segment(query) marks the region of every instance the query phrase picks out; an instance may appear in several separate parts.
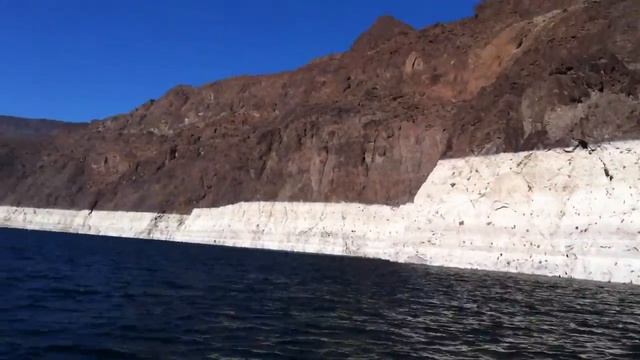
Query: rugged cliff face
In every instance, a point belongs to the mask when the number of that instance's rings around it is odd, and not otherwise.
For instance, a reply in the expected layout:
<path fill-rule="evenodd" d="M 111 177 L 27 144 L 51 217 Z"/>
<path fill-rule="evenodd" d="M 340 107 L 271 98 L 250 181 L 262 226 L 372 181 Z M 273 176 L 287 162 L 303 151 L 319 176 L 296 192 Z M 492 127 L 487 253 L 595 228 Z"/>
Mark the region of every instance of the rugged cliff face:
<path fill-rule="evenodd" d="M 578 0 L 488 0 L 478 6 L 474 17 L 446 25 L 441 24 L 418 30 L 389 17 L 382 17 L 357 39 L 349 51 L 321 58 L 295 71 L 275 75 L 233 78 L 198 87 L 178 86 L 156 101 L 150 101 L 128 113 L 78 127 L 65 128 L 16 141 L 0 122 L 0 203 L 7 205 L 62 208 L 185 212 L 196 207 L 210 207 L 252 200 L 326 201 L 398 204 L 410 201 L 440 158 L 506 152 L 571 145 L 576 138 L 591 142 L 640 138 L 640 2 L 633 0 L 582 1 Z"/>

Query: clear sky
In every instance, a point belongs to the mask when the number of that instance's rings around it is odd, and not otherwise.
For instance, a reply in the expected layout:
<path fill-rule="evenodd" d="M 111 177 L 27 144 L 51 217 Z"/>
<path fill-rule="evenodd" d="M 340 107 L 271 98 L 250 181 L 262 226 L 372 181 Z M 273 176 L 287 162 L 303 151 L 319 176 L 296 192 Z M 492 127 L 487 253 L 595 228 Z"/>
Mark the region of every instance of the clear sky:
<path fill-rule="evenodd" d="M 316 57 L 348 49 L 354 39 L 380 15 L 391 15 L 417 28 L 438 22 L 446 22 L 472 15 L 476 0 L 194 0 L 0 0 L 0 114 L 74 121 L 86 121 L 128 111 L 151 98 L 157 98 L 177 84 L 199 85 L 235 75 L 270 73 L 297 68 Z"/>

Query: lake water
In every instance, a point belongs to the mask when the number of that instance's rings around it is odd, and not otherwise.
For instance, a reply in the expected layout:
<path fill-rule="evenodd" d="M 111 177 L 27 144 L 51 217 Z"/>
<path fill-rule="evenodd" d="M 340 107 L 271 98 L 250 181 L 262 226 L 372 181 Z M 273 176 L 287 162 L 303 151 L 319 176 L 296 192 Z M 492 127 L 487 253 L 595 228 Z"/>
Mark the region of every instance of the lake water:
<path fill-rule="evenodd" d="M 309 255 L 163 242 L 0 229 L 0 358 L 32 359 L 139 358 L 364 358 L 575 358 L 579 356 L 596 359 L 615 357 L 640 358 L 640 286 L 621 285 L 486 272 L 476 272 L 400 264 L 364 259 Z"/>

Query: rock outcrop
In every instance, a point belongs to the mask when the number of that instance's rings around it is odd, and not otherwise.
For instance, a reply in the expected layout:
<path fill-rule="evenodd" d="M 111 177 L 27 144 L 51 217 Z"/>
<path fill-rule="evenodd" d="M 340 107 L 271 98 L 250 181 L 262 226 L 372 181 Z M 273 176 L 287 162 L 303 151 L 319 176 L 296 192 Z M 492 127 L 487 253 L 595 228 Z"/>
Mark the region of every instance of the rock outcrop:
<path fill-rule="evenodd" d="M 195 209 L 188 215 L 141 212 L 41 209 L 0 206 L 0 227 L 4 227 L 189 242 L 240 247 L 377 258 L 393 261 L 473 269 L 491 270 L 640 284 L 640 140 L 601 144 L 589 149 L 558 149 L 441 160 L 412 201 L 399 207 L 345 203 L 271 202 L 246 202 L 214 208 Z"/>
<path fill-rule="evenodd" d="M 354 202 L 372 204 L 398 205 L 411 201 L 439 159 L 571 146 L 578 141 L 593 143 L 640 138 L 640 2 L 633 0 L 584 1 L 580 0 L 488 0 L 477 6 L 476 16 L 449 24 L 439 24 L 418 30 L 389 17 L 383 17 L 355 41 L 350 51 L 321 58 L 295 71 L 265 76 L 238 77 L 197 87 L 178 86 L 156 100 L 151 100 L 128 113 L 94 122 L 16 140 L 5 119 L 0 119 L 0 204 L 27 207 L 188 213 L 195 208 L 213 207 L 246 201 Z"/>

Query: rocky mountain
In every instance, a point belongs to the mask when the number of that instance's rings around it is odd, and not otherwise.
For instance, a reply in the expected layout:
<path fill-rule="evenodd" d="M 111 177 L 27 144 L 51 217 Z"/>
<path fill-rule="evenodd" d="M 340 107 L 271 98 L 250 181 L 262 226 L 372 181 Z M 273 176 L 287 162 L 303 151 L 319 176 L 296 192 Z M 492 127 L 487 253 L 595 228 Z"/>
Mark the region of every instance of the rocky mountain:
<path fill-rule="evenodd" d="M 10 116 L 4 116 L 0 115 L 0 136 L 3 140 L 12 139 L 30 138 L 30 139 L 50 136 L 59 131 L 71 130 L 75 128 L 81 128 L 83 125 L 72 123 L 67 123 L 60 121 L 44 119 L 28 119 Z M 0 143 L 1 145 L 5 143 Z"/>
<path fill-rule="evenodd" d="M 353 43 L 349 51 L 320 58 L 294 71 L 264 76 L 245 76 L 215 82 L 199 87 L 179 86 L 125 114 L 53 132 L 37 131 L 39 135 L 18 142 L 6 140 L 7 119 L 0 120 L 0 204 L 20 206 L 186 212 L 195 207 L 212 207 L 244 201 L 265 200 L 353 202 L 399 204 L 410 201 L 440 158 L 569 146 L 578 139 L 591 143 L 609 140 L 640 138 L 640 2 L 635 0 L 486 0 L 477 7 L 474 16 L 457 22 L 416 29 L 390 17 L 381 17 Z"/>

